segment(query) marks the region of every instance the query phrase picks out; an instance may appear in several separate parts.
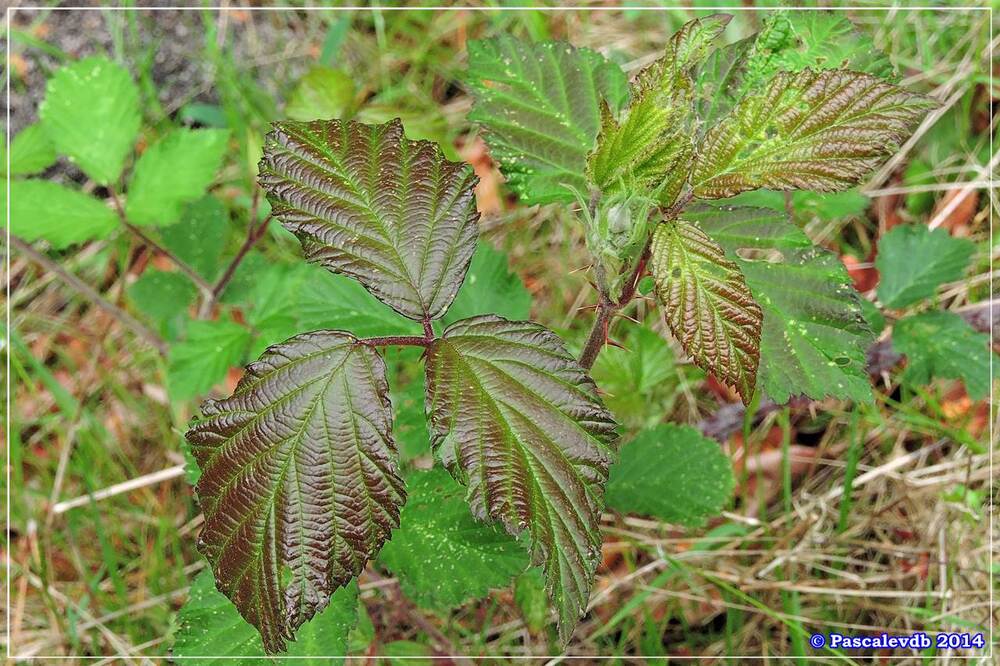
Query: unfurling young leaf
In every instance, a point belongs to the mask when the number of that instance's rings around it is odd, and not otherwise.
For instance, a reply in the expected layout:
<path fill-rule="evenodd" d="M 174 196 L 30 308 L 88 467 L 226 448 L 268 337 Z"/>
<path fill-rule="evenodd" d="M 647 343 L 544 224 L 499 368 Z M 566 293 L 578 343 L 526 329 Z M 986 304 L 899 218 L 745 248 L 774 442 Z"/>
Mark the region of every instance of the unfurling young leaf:
<path fill-rule="evenodd" d="M 731 462 L 716 441 L 706 438 L 694 428 L 672 424 L 663 424 L 641 432 L 631 441 L 622 446 L 620 461 L 611 467 L 607 491 L 608 506 L 623 513 L 635 513 L 689 526 L 701 525 L 708 518 L 718 514 L 732 495 L 734 484 Z"/>
<path fill-rule="evenodd" d="M 382 550 L 379 559 L 399 580 L 403 590 L 409 598 L 424 608 L 447 609 L 470 599 L 485 596 L 491 588 L 508 586 L 513 578 L 528 566 L 528 555 L 524 548 L 497 526 L 481 522 L 475 519 L 464 499 L 465 489 L 444 470 L 437 469 L 415 472 L 406 478 L 407 502 L 401 513 L 399 529 L 394 531 L 391 539 Z"/>
<path fill-rule="evenodd" d="M 779 72 L 758 92 L 751 92 L 716 126 L 708 132 L 698 148 L 691 179 L 695 196 L 703 198 L 721 198 L 762 187 L 779 190 L 804 189 L 835 191 L 850 187 L 882 161 L 911 127 L 935 103 L 929 98 L 912 93 L 867 74 L 843 70 L 805 71 L 799 73 Z"/>
<path fill-rule="evenodd" d="M 232 397 L 203 404 L 203 417 L 186 434 L 202 472 L 196 491 L 206 519 L 198 546 L 214 569 L 219 589 L 234 602 L 241 615 L 259 630 L 266 650 L 280 652 L 297 628 L 326 606 L 335 590 L 348 584 L 378 551 L 397 525 L 405 494 L 397 466 L 384 364 L 373 348 L 344 332 L 322 331 L 303 334 L 268 349 L 259 361 L 250 365 Z"/>
<path fill-rule="evenodd" d="M 864 401 L 871 401 L 871 386 L 865 369 L 866 351 L 873 338 L 865 319 L 859 298 L 843 265 L 835 255 L 814 245 L 800 229 L 786 221 L 784 215 L 768 209 L 739 208 L 702 206 L 685 212 L 685 218 L 697 221 L 705 232 L 725 250 L 728 258 L 739 266 L 752 293 L 763 313 L 758 384 L 771 399 L 780 404 L 797 394 L 819 399 L 828 396 Z"/>
<path fill-rule="evenodd" d="M 600 106 L 603 99 L 614 113 L 623 107 L 628 95 L 627 79 L 622 69 L 594 51 L 576 48 L 563 42 L 527 43 L 508 36 L 468 43 L 469 69 L 466 80 L 476 101 L 468 119 L 483 126 L 492 156 L 500 165 L 503 174 L 523 204 L 574 202 L 574 190 L 585 192 L 587 187 L 584 175 L 588 153 L 593 149 L 600 125 Z"/>
<path fill-rule="evenodd" d="M 132 150 L 141 120 L 138 89 L 126 68 L 98 55 L 62 67 L 48 81 L 45 97 L 39 108 L 39 116 L 46 133 L 58 152 L 65 155 L 89 177 L 100 185 L 108 185 L 114 183 L 122 171 L 126 159 Z"/>
<path fill-rule="evenodd" d="M 358 589 L 354 584 L 337 590 L 333 595 L 327 607 L 302 627 L 284 655 L 295 659 L 269 657 L 262 644 L 260 635 L 255 628 L 242 618 L 233 603 L 218 591 L 211 570 L 205 570 L 197 576 L 191 586 L 187 601 L 178 614 L 177 621 L 178 626 L 171 654 L 178 662 L 192 666 L 238 666 L 266 663 L 276 663 L 285 666 L 326 666 L 343 663 L 344 659 L 335 659 L 347 651 L 349 633 L 358 621 Z"/>
<path fill-rule="evenodd" d="M 990 361 L 993 354 L 990 348 L 990 335 L 976 331 L 958 314 L 945 311 L 931 311 L 901 319 L 894 326 L 892 336 L 892 346 L 898 352 L 906 356 L 907 364 L 901 380 L 909 384 L 927 384 L 935 377 L 960 379 L 964 382 L 967 393 L 974 400 L 980 400 L 989 393 L 990 381 Z"/>
<path fill-rule="evenodd" d="M 301 242 L 307 259 L 358 280 L 375 296 L 405 316 L 418 320 L 439 318 L 455 298 L 473 254 L 478 231 L 473 189 L 478 180 L 468 165 L 446 161 L 435 143 L 406 140 L 399 120 L 376 126 L 334 120 L 307 122 L 278 121 L 266 138 L 259 181 L 267 193 L 274 214 Z"/>
<path fill-rule="evenodd" d="M 615 422 L 598 397 L 594 384 L 553 333 L 533 322 L 511 322 L 495 316 L 480 316 L 455 323 L 429 346 L 427 356 L 427 406 L 432 432 L 432 447 L 454 476 L 468 486 L 468 499 L 477 518 L 500 520 L 511 534 L 529 533 L 533 562 L 545 565 L 548 594 L 559 610 L 559 635 L 565 643 L 586 606 L 600 552 L 599 511 L 608 468 L 614 456 Z"/>
<path fill-rule="evenodd" d="M 878 253 L 875 264 L 880 276 L 877 295 L 885 308 L 902 308 L 932 296 L 941 284 L 961 278 L 975 249 L 975 243 L 968 239 L 952 237 L 946 229 L 930 230 L 925 224 L 896 226 L 881 238 L 878 245 Z"/>
<path fill-rule="evenodd" d="M 674 202 L 687 178 L 693 149 L 692 142 L 694 84 L 689 73 L 706 55 L 711 44 L 722 32 L 732 17 L 728 15 L 714 15 L 686 23 L 670 40 L 663 56 L 640 72 L 632 86 L 632 100 L 621 119 L 616 119 L 608 105 L 602 103 L 602 120 L 596 148 L 588 159 L 588 175 L 594 184 L 606 194 L 624 191 L 648 194 L 667 207 Z"/>
<path fill-rule="evenodd" d="M 201 197 L 211 183 L 221 163 L 229 134 L 228 130 L 203 129 L 199 130 L 178 129 L 171 132 L 147 149 L 138 160 L 131 178 L 126 205 L 126 213 L 129 221 L 137 225 L 169 225 L 179 220 L 184 205 Z"/>
<path fill-rule="evenodd" d="M 654 233 L 651 249 L 651 267 L 656 283 L 657 296 L 666 309 L 665 316 L 672 332 L 698 366 L 736 388 L 745 403 L 749 403 L 754 390 L 760 353 L 760 340 L 763 314 L 754 299 L 738 265 L 725 257 L 724 251 L 693 222 L 676 220 L 658 225 Z"/>

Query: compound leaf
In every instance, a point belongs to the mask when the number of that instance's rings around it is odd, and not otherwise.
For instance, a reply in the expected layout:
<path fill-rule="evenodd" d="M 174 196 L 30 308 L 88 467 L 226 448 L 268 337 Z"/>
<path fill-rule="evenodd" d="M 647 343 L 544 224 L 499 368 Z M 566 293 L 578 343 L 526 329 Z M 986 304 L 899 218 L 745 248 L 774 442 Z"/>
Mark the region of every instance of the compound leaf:
<path fill-rule="evenodd" d="M 602 120 L 596 148 L 588 159 L 588 175 L 596 186 L 606 193 L 613 193 L 623 190 L 634 192 L 654 192 L 662 205 L 671 205 L 687 178 L 693 149 L 691 128 L 694 84 L 688 72 L 703 59 L 712 43 L 722 32 L 732 17 L 728 15 L 714 15 L 688 22 L 670 39 L 664 55 L 641 72 L 632 86 L 632 101 L 620 120 L 616 120 L 606 103 L 602 104 Z"/>
<path fill-rule="evenodd" d="M 390 432 L 392 419 L 384 363 L 374 349 L 339 331 L 320 331 L 299 335 L 268 349 L 259 360 L 249 366 L 231 398 L 203 404 L 203 418 L 192 425 L 186 436 L 202 471 L 196 490 L 206 519 L 198 547 L 213 566 L 219 589 L 234 602 L 243 617 L 259 630 L 266 651 L 279 652 L 294 635 L 295 630 L 325 606 L 336 589 L 349 583 L 389 537 L 398 522 L 405 494 L 397 469 L 395 445 Z"/>
<path fill-rule="evenodd" d="M 130 222 L 139 225 L 169 225 L 179 220 L 184 205 L 201 197 L 211 183 L 222 161 L 229 134 L 228 130 L 210 129 L 175 129 L 148 148 L 138 160 L 131 177 L 126 204 L 126 213 Z"/>
<path fill-rule="evenodd" d="M 843 70 L 805 71 L 797 73 L 780 72 L 763 86 L 763 92 L 749 94 L 716 126 L 707 133 L 699 148 L 691 178 L 695 195 L 702 198 L 722 198 L 761 187 L 779 190 L 802 189 L 833 191 L 845 189 L 856 183 L 894 149 L 913 123 L 935 104 L 928 97 L 911 93 L 868 74 Z"/>
<path fill-rule="evenodd" d="M 615 423 L 598 398 L 595 385 L 553 332 L 533 322 L 513 322 L 494 316 L 479 316 L 455 323 L 427 349 L 427 407 L 432 433 L 432 446 L 454 477 L 468 486 L 467 498 L 477 519 L 499 519 L 510 534 L 529 533 L 533 563 L 545 565 L 548 594 L 559 610 L 559 635 L 565 643 L 586 606 L 600 552 L 599 513 L 609 465 L 614 455 Z"/>
<path fill-rule="evenodd" d="M 211 570 L 204 570 L 197 576 L 191 586 L 187 600 L 178 613 L 177 620 L 178 625 L 171 653 L 181 663 L 197 666 L 253 666 L 270 661 L 256 629 L 241 617 L 233 603 L 218 590 Z M 315 666 L 343 663 L 344 659 L 333 659 L 346 653 L 349 633 L 357 622 L 358 592 L 355 584 L 337 590 L 331 598 L 329 605 L 301 628 L 285 654 L 296 659 L 271 658 L 286 665 Z"/>
<path fill-rule="evenodd" d="M 529 558 L 524 548 L 497 526 L 475 520 L 464 500 L 465 490 L 443 468 L 415 472 L 407 478 L 407 503 L 401 512 L 400 525 L 380 554 L 379 560 L 397 576 L 405 594 L 423 608 L 447 609 L 469 599 L 483 597 L 493 588 L 508 586 L 513 578 L 528 566 Z"/>
<path fill-rule="evenodd" d="M 698 366 L 736 388 L 746 404 L 753 396 L 760 353 L 760 341 L 763 316 L 737 264 L 726 258 L 724 250 L 691 221 L 676 220 L 658 225 L 654 233 L 651 248 L 651 268 L 655 279 L 657 296 L 665 307 L 665 317 L 672 332 Z"/>
<path fill-rule="evenodd" d="M 595 52 L 560 42 L 528 43 L 504 35 L 493 39 L 469 42 L 469 68 L 467 82 L 476 101 L 468 119 L 482 125 L 493 157 L 499 164 L 510 186 L 524 204 L 575 202 L 574 190 L 587 191 L 585 172 L 588 154 L 593 148 L 600 127 L 602 99 L 615 113 L 623 106 L 628 96 L 627 79 L 622 69 Z"/>
<path fill-rule="evenodd" d="M 119 224 L 118 219 L 114 212 L 102 202 L 83 193 L 50 181 L 31 179 L 10 181 L 10 232 L 27 241 L 46 240 L 55 248 L 61 249 L 74 244 L 107 237 Z M 6 186 L 0 192 L 0 202 L 6 204 Z"/>
<path fill-rule="evenodd" d="M 691 526 L 699 525 L 722 510 L 733 492 L 734 482 L 731 463 L 716 441 L 706 438 L 694 428 L 671 424 L 663 424 L 641 432 L 631 441 L 622 447 L 620 461 L 611 467 L 607 491 L 608 506 L 622 513 L 632 513 L 655 517 L 665 521 Z"/>
<path fill-rule="evenodd" d="M 907 357 L 907 364 L 901 379 L 908 384 L 927 384 L 936 377 L 962 380 L 970 397 L 975 400 L 981 399 L 989 393 L 990 383 L 990 335 L 976 331 L 961 317 L 953 312 L 931 311 L 903 318 L 894 325 L 892 336 L 892 345 L 895 350 Z"/>
<path fill-rule="evenodd" d="M 684 212 L 685 217 L 697 221 L 703 231 L 717 242 L 740 268 L 755 300 L 763 311 L 758 385 L 774 402 L 785 403 L 791 396 L 800 394 L 816 399 L 828 396 L 864 401 L 871 401 L 871 388 L 865 368 L 865 353 L 873 337 L 865 319 L 860 300 L 843 265 L 834 254 L 813 245 L 804 233 L 774 210 L 704 206 Z"/>
<path fill-rule="evenodd" d="M 180 402 L 206 393 L 223 379 L 229 369 L 241 363 L 251 339 L 251 332 L 245 327 L 232 321 L 220 320 L 210 321 L 196 320 L 188 323 L 186 339 L 171 346 L 168 359 L 167 375 L 169 392 L 173 400 Z"/>
<path fill-rule="evenodd" d="M 438 318 L 446 311 L 458 291 L 474 251 L 478 232 L 473 189 L 478 180 L 470 166 L 445 160 L 436 144 L 405 139 L 399 119 L 380 125 L 366 125 L 352 121 L 276 122 L 266 137 L 259 181 L 266 191 L 276 218 L 301 241 L 306 257 L 332 271 L 354 277 L 379 299 L 410 319 Z"/>
<path fill-rule="evenodd" d="M 932 296 L 941 284 L 961 278 L 975 249 L 975 243 L 970 240 L 951 236 L 946 229 L 931 230 L 922 224 L 896 226 L 879 240 L 876 264 L 880 277 L 877 294 L 884 307 L 891 308 L 902 308 Z"/>
<path fill-rule="evenodd" d="M 125 68 L 100 55 L 83 59 L 60 68 L 48 81 L 45 96 L 39 108 L 39 116 L 47 134 L 57 151 L 65 155 L 95 182 L 104 185 L 112 184 L 121 173 L 126 159 L 132 150 L 141 120 L 138 89 Z"/>

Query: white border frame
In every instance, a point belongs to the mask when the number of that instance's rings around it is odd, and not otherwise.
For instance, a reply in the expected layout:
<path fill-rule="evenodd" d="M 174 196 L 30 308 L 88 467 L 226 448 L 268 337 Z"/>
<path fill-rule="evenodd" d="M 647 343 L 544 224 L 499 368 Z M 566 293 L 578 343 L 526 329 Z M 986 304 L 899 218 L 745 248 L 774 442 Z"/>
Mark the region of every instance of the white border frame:
<path fill-rule="evenodd" d="M 5 478 L 6 482 L 5 565 L 6 659 L 11 660 L 123 659 L 172 660 L 198 659 L 206 656 L 182 657 L 147 655 L 68 656 L 64 655 L 19 655 L 11 653 L 11 461 L 11 374 L 10 239 L 10 147 L 11 143 L 10 120 L 11 18 L 16 10 L 64 11 L 239 11 L 470 11 L 497 12 L 539 11 L 550 12 L 573 11 L 666 11 L 677 8 L 699 11 L 764 12 L 782 9 L 805 11 L 937 11 L 988 12 L 991 38 L 994 28 L 992 4 L 985 6 L 848 6 L 835 8 L 794 6 L 782 7 L 711 6 L 703 7 L 663 7 L 579 6 L 538 7 L 524 6 L 502 7 L 445 6 L 429 7 L 382 7 L 360 6 L 326 7 L 247 7 L 197 6 L 111 7 L 73 6 L 48 7 L 38 6 L 7 7 L 5 13 L 6 25 L 6 120 L 5 127 L 7 160 L 4 271 L 6 279 L 5 334 L 2 342 L 5 353 Z M 994 574 L 991 566 L 988 573 L 990 618 L 988 654 L 970 655 L 935 655 L 933 659 L 992 659 L 994 655 Z M 477 655 L 445 655 L 441 658 L 500 660 L 544 659 L 557 660 L 589 659 L 594 660 L 618 658 L 597 656 L 547 655 L 482 657 Z M 994 370 L 992 353 L 990 357 L 989 434 L 989 488 L 994 488 L 993 468 L 994 432 Z M 997 188 L 987 187 L 989 203 L 989 268 L 993 272 L 994 236 L 994 214 L 997 204 Z M 994 553 L 994 515 L 1000 508 L 990 507 L 987 528 L 990 554 Z M 365 656 L 335 655 L 337 656 L 280 657 L 284 659 L 369 659 Z M 993 280 L 989 281 L 990 337 L 994 336 Z M 636 655 L 628 658 L 689 660 L 701 658 L 663 655 L 649 656 Z M 769 658 L 762 655 L 720 656 L 720 660 L 761 660 Z M 923 655 L 904 654 L 881 656 L 881 659 L 926 659 Z M 994 155 L 994 115 L 990 114 L 990 155 Z M 850 655 L 843 657 L 815 654 L 805 659 L 851 659 Z M 989 42 L 989 62 L 996 63 L 992 37 Z M 990 92 L 994 87 L 994 66 L 989 71 Z M 997 182 L 993 173 L 986 173 L 986 183 Z M 254 659 L 245 657 L 216 657 L 212 659 Z"/>

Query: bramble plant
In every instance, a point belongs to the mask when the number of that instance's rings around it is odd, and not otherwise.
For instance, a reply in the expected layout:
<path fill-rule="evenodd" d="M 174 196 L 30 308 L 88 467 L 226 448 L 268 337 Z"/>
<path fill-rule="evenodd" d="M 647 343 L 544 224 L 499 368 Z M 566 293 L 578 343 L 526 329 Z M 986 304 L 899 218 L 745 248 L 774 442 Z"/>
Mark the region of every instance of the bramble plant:
<path fill-rule="evenodd" d="M 619 452 L 619 427 L 588 371 L 609 358 L 612 326 L 639 294 L 653 293 L 669 329 L 694 364 L 726 385 L 747 405 L 763 396 L 781 404 L 796 396 L 872 401 L 865 353 L 872 341 L 871 319 L 838 257 L 814 244 L 782 209 L 724 204 L 731 197 L 777 190 L 790 208 L 807 192 L 843 192 L 877 168 L 936 102 L 893 84 L 893 67 L 881 53 L 855 46 L 851 23 L 823 12 L 774 13 L 752 37 L 718 46 L 730 16 L 712 15 L 689 22 L 670 38 L 662 56 L 633 77 L 594 51 L 559 42 L 523 42 L 508 36 L 469 42 L 465 85 L 475 100 L 468 119 L 477 124 L 518 202 L 571 209 L 584 227 L 596 295 L 595 322 L 577 355 L 551 330 L 528 319 L 530 298 L 501 253 L 479 242 L 474 171 L 402 119 L 386 120 L 384 109 L 359 107 L 350 78 L 321 68 L 309 71 L 290 96 L 286 115 L 264 139 L 256 178 L 267 199 L 245 201 L 247 235 L 228 268 L 218 262 L 227 238 L 228 213 L 216 197 L 203 197 L 220 167 L 230 129 L 169 129 L 129 165 L 141 121 L 138 89 L 124 68 L 98 56 L 64 66 L 51 78 L 37 123 L 10 144 L 11 229 L 24 252 L 35 239 L 60 249 L 126 229 L 171 258 L 184 273 L 147 270 L 127 296 L 165 339 L 147 335 L 165 355 L 170 398 L 179 403 L 208 393 L 232 367 L 255 356 L 230 397 L 205 402 L 186 436 L 192 458 L 189 470 L 205 520 L 198 546 L 212 568 L 198 575 L 180 615 L 172 654 L 182 657 L 346 654 L 358 617 L 358 576 L 373 558 L 396 576 L 406 597 L 424 608 L 447 609 L 517 579 L 517 604 L 545 589 L 564 646 L 586 608 L 601 553 L 600 513 L 605 506 L 694 526 L 719 513 L 733 492 L 732 466 L 716 444 L 691 427 L 641 420 L 642 431 Z M 886 235 L 879 252 L 879 301 L 893 311 L 928 299 L 942 283 L 962 277 L 973 245 L 941 231 L 903 227 Z M 910 360 L 903 380 L 921 384 L 935 375 L 962 377 L 974 396 L 986 394 L 988 379 L 954 360 L 960 348 L 975 364 L 989 358 L 985 340 L 955 314 L 934 311 L 902 317 L 891 340 Z M 298 239 L 308 264 L 268 266 L 251 247 L 268 233 L 282 237 L 271 218 Z M 86 192 L 34 177 L 64 154 L 114 201 L 114 210 Z M 645 386 L 657 383 L 670 359 L 643 342 Z M 423 363 L 422 376 L 400 383 L 390 352 Z M 433 456 L 445 469 L 410 469 L 428 430 Z M 248 305 L 240 317 L 207 318 L 234 302 Z M 186 316 L 200 291 L 200 321 Z M 625 335 L 641 342 L 651 331 L 636 327 Z M 920 256 L 919 271 L 899 270 Z"/>
<path fill-rule="evenodd" d="M 585 610 L 601 547 L 598 523 L 611 463 L 616 457 L 616 425 L 587 372 L 606 343 L 611 318 L 630 302 L 648 266 L 667 322 L 693 362 L 733 387 L 747 403 L 757 387 L 779 403 L 795 394 L 870 399 L 863 354 L 872 336 L 842 265 L 775 212 L 705 205 L 752 189 L 837 191 L 849 187 L 880 163 L 933 102 L 870 74 L 848 69 L 789 69 L 771 54 L 782 37 L 775 22 L 756 40 L 712 51 L 730 17 L 717 15 L 691 21 L 671 38 L 663 56 L 640 72 L 630 86 L 622 70 L 594 52 L 562 43 L 525 43 L 509 38 L 470 43 L 468 81 L 476 100 L 470 118 L 480 123 L 503 172 L 523 203 L 582 203 L 598 295 L 597 322 L 577 361 L 555 334 L 537 323 L 486 314 L 456 321 L 439 333 L 434 326 L 455 299 L 475 250 L 478 231 L 472 168 L 447 160 L 433 143 L 407 140 L 399 120 L 380 125 L 334 120 L 276 122 L 265 142 L 259 177 L 277 219 L 300 240 L 307 260 L 359 281 L 371 294 L 423 328 L 423 334 L 360 337 L 346 330 L 304 332 L 268 349 L 249 367 L 231 398 L 208 401 L 187 436 L 202 471 L 197 490 L 206 517 L 199 546 L 214 569 L 217 586 L 259 631 L 266 651 L 279 652 L 340 587 L 348 586 L 391 537 L 407 501 L 392 432 L 393 417 L 381 348 L 398 344 L 424 348 L 427 416 L 435 455 L 462 485 L 476 519 L 499 522 L 510 535 L 526 534 L 533 563 L 542 565 L 563 644 Z"/>

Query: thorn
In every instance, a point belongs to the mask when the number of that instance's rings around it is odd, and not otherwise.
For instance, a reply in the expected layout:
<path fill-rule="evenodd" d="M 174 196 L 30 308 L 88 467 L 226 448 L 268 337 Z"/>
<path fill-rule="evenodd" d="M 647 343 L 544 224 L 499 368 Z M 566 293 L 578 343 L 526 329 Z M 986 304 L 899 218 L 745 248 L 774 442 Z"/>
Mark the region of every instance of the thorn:
<path fill-rule="evenodd" d="M 594 310 L 596 311 L 597 308 L 597 304 L 586 305 L 580 306 L 576 308 L 575 312 Z"/>
<path fill-rule="evenodd" d="M 589 264 L 587 265 L 586 265 L 570 271 L 569 274 L 573 274 L 584 271 L 588 270 L 592 268 L 593 264 Z"/>
<path fill-rule="evenodd" d="M 632 351 L 626 347 L 622 344 L 616 341 L 609 337 L 605 341 L 606 344 L 615 347 L 619 348 L 625 351 Z"/>
<path fill-rule="evenodd" d="M 627 320 L 639 325 L 642 325 L 642 322 L 635 318 L 631 316 L 619 311 L 617 315 Z"/>

